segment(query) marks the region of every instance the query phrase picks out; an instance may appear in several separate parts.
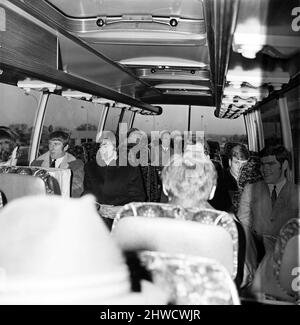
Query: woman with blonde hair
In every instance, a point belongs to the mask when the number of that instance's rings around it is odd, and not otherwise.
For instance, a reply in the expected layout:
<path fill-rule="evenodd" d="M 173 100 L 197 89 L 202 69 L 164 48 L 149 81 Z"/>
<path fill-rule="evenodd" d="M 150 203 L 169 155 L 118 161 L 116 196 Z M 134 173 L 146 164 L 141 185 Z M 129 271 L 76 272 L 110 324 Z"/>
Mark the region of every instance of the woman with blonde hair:
<path fill-rule="evenodd" d="M 188 208 L 199 208 L 203 207 L 208 208 L 212 208 L 207 201 L 213 197 L 216 188 L 217 174 L 213 163 L 205 153 L 204 148 L 200 143 L 196 145 L 188 145 L 183 155 L 174 155 L 173 159 L 171 159 L 170 164 L 163 169 L 162 174 L 163 189 L 169 200 L 169 204 L 178 204 L 183 207 Z"/>
<path fill-rule="evenodd" d="M 143 217 L 148 217 L 171 218 L 181 220 L 192 221 L 220 226 L 226 229 L 232 237 L 233 248 L 234 277 L 237 285 L 239 285 L 243 276 L 243 264 L 244 254 L 243 250 L 239 251 L 239 247 L 238 243 L 239 235 L 237 222 L 233 216 L 224 211 L 215 210 L 207 201 L 214 196 L 217 180 L 217 173 L 214 164 L 206 154 L 203 146 L 200 142 L 195 145 L 187 144 L 183 154 L 179 155 L 174 154 L 168 166 L 165 166 L 162 172 L 162 177 L 163 189 L 168 199 L 168 203 L 133 203 L 125 205 L 119 212 L 114 222 L 113 229 L 117 224 L 121 218 L 134 216 Z"/>

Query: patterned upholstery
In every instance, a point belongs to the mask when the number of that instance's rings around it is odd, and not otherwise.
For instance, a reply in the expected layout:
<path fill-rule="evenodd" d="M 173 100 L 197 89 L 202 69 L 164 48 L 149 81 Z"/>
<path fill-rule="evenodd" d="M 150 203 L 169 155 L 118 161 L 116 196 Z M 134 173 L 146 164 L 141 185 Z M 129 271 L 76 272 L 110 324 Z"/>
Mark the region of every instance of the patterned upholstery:
<path fill-rule="evenodd" d="M 259 158 L 253 157 L 251 157 L 248 162 L 243 165 L 240 171 L 240 173 L 238 179 L 238 186 L 243 189 L 247 184 L 251 184 L 259 181 L 263 179 L 260 169 L 260 162 Z"/>
<path fill-rule="evenodd" d="M 233 278 L 236 277 L 238 264 L 238 232 L 232 215 L 227 213 L 212 209 L 200 209 L 196 208 L 190 209 L 186 209 L 179 206 L 161 203 L 144 203 L 135 202 L 126 205 L 118 212 L 113 224 L 112 229 L 114 229 L 121 218 L 127 217 L 131 217 L 166 218 L 174 218 L 180 220 L 194 221 L 206 224 L 212 224 L 220 226 L 226 229 L 231 236 L 234 250 L 234 256 Z"/>
<path fill-rule="evenodd" d="M 233 209 L 235 213 L 237 213 L 239 206 L 240 199 L 244 188 L 247 184 L 252 184 L 262 180 L 263 178 L 260 169 L 260 162 L 259 158 L 253 157 L 251 157 L 248 162 L 243 165 L 240 170 L 239 176 L 237 181 L 239 190 L 235 192 L 232 199 Z"/>
<path fill-rule="evenodd" d="M 300 219 L 291 219 L 281 228 L 280 234 L 276 242 L 273 256 L 274 266 L 273 270 L 274 272 L 275 278 L 282 290 L 290 296 L 300 301 L 300 290 L 296 291 L 291 290 L 287 290 L 283 287 L 282 283 L 281 274 L 282 263 L 284 256 L 286 252 L 286 248 L 288 244 L 292 239 L 296 237 L 297 241 L 297 252 L 293 252 L 297 255 L 296 260 L 291 261 L 295 267 L 300 267 L 299 247 L 300 225 Z"/>
<path fill-rule="evenodd" d="M 149 202 L 158 202 L 160 199 L 160 188 L 159 190 L 160 182 L 158 172 L 156 167 L 154 166 L 149 165 L 147 166 L 141 166 L 141 171 L 144 183 L 144 185 L 147 196 Z"/>
<path fill-rule="evenodd" d="M 24 175 L 29 175 L 39 177 L 44 181 L 46 189 L 46 193 L 49 194 L 55 194 L 60 191 L 59 190 L 56 183 L 54 182 L 53 177 L 51 177 L 47 170 L 37 167 L 27 167 L 7 166 L 2 166 L 4 167 L 0 167 L 0 174 L 7 173 L 17 174 Z M 3 205 L 2 198 L 0 201 L 0 206 L 2 206 Z"/>
<path fill-rule="evenodd" d="M 99 148 L 99 143 L 93 142 L 86 142 L 88 143 L 83 143 L 82 146 L 85 151 L 86 157 L 86 162 L 93 160 L 96 158 L 96 155 Z"/>
<path fill-rule="evenodd" d="M 187 256 L 185 255 L 164 253 L 158 252 L 143 251 L 138 254 L 142 263 L 151 274 L 153 282 L 162 289 L 166 291 L 170 297 L 171 303 L 179 305 L 236 305 L 240 304 L 236 288 L 226 269 L 216 261 L 204 258 Z"/>
<path fill-rule="evenodd" d="M 87 157 L 86 148 L 82 146 L 76 145 L 74 146 L 70 146 L 69 150 L 67 151 L 71 154 L 77 159 L 79 159 L 83 161 L 85 164 L 87 161 Z"/>

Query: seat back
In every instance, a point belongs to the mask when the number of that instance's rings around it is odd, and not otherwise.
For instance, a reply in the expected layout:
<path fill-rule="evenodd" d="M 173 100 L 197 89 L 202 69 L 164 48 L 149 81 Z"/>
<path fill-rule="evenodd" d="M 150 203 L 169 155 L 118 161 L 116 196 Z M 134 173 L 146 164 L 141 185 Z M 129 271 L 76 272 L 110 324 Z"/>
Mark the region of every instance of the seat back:
<path fill-rule="evenodd" d="M 300 285 L 299 287 L 300 280 L 299 275 L 300 277 L 300 265 L 299 261 L 300 257 L 299 258 L 300 250 L 300 235 L 291 238 L 288 242 L 285 248 L 282 258 L 280 271 L 279 276 L 279 281 L 280 285 L 290 296 L 294 296 L 297 293 L 300 298 Z"/>
<path fill-rule="evenodd" d="M 157 252 L 143 251 L 138 254 L 142 264 L 150 273 L 154 283 L 168 294 L 171 303 L 179 305 L 239 305 L 240 303 L 237 290 L 234 283 L 225 267 L 214 260 L 201 257 L 194 257 L 183 255 Z"/>
<path fill-rule="evenodd" d="M 186 209 L 178 205 L 158 203 L 148 202 L 147 203 L 141 202 L 134 202 L 126 205 L 120 210 L 114 220 L 112 228 L 114 229 L 118 223 L 122 218 L 131 217 L 159 218 L 192 221 L 199 223 L 218 226 L 224 228 L 231 236 L 233 247 L 233 267 L 232 278 L 236 277 L 238 269 L 238 263 L 239 239 L 238 230 L 235 222 L 233 216 L 227 213 L 213 209 L 201 208 L 203 209 L 196 208 Z"/>
<path fill-rule="evenodd" d="M 0 174 L 0 190 L 2 193 L 3 201 L 7 203 L 14 199 L 19 198 L 25 196 L 35 195 L 46 194 L 46 186 L 44 182 L 40 177 L 36 177 L 31 175 L 15 174 L 11 174 Z"/>
<path fill-rule="evenodd" d="M 226 267 L 231 276 L 234 270 L 233 262 L 234 256 L 234 251 L 233 242 L 230 234 L 223 228 L 218 226 L 166 218 L 127 217 L 119 220 L 112 232 L 113 235 L 123 250 L 128 251 L 136 251 L 145 250 L 205 257 L 214 259 Z"/>
<path fill-rule="evenodd" d="M 281 228 L 280 235 L 276 243 L 274 255 L 274 271 L 275 277 L 280 287 L 290 296 L 298 300 L 300 299 L 300 288 L 299 284 L 300 268 L 300 219 L 291 219 Z"/>

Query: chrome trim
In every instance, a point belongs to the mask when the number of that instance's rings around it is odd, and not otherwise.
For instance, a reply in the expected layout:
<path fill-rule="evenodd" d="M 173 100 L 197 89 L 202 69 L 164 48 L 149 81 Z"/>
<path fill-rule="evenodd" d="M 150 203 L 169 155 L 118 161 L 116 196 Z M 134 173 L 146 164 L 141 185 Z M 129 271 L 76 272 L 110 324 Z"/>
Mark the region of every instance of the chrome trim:
<path fill-rule="evenodd" d="M 132 110 L 131 115 L 128 125 L 129 125 L 129 129 L 133 127 L 134 120 L 136 115 L 136 112 L 133 112 Z"/>
<path fill-rule="evenodd" d="M 38 148 L 39 145 L 42 132 L 42 126 L 44 122 L 46 108 L 50 93 L 48 92 L 43 92 L 40 98 L 34 124 L 34 128 L 32 138 L 30 151 L 29 160 L 30 163 L 37 158 Z"/>
<path fill-rule="evenodd" d="M 109 108 L 109 104 L 100 104 L 105 107 L 103 107 L 103 108 L 99 122 L 97 133 L 97 135 L 101 135 L 104 128 L 104 124 L 105 125 L 108 112 Z"/>

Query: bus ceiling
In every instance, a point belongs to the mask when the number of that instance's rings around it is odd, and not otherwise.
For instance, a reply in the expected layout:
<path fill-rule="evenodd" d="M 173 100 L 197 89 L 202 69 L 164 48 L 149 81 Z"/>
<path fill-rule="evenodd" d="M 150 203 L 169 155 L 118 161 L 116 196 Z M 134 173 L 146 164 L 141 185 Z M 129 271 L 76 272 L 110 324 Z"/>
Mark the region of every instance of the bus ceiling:
<path fill-rule="evenodd" d="M 300 8 L 297 0 L 153 0 L 148 2 L 137 0 L 84 0 L 80 1 L 66 0 L 0 0 L 0 32 L 1 36 L 0 59 L 3 80 L 11 83 L 28 77 L 60 85 L 64 90 L 71 89 L 139 108 L 144 112 L 160 115 L 161 111 L 155 104 L 181 104 L 213 107 L 218 118 L 235 118 L 252 110 L 263 101 L 291 86 L 299 83 L 299 52 Z M 6 71 L 13 71 L 13 77 L 5 79 Z"/>

